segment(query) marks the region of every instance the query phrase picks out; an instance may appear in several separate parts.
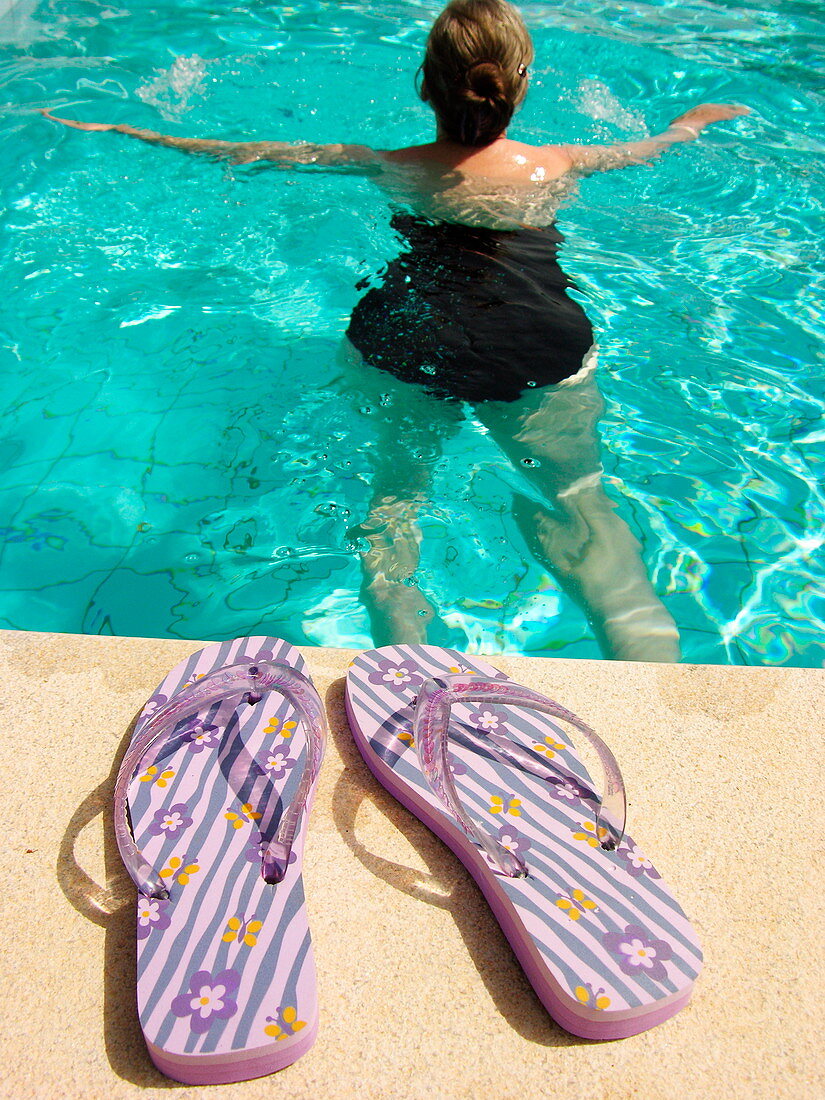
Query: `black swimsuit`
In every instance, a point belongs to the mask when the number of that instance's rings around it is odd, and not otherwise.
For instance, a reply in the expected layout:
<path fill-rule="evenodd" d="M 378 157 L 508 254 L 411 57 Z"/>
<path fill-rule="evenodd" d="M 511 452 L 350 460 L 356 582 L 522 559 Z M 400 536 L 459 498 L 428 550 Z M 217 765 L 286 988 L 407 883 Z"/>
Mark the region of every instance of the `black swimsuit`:
<path fill-rule="evenodd" d="M 407 382 L 418 382 L 439 397 L 474 402 L 489 400 L 514 401 L 527 389 L 556 383 L 576 373 L 594 340 L 591 325 L 581 306 L 566 295 L 570 281 L 557 263 L 557 250 L 563 238 L 555 228 L 526 228 L 508 231 L 432 222 L 413 216 L 396 214 L 391 223 L 410 246 L 389 264 L 381 286 L 370 289 L 353 311 L 347 334 L 367 362 Z"/>

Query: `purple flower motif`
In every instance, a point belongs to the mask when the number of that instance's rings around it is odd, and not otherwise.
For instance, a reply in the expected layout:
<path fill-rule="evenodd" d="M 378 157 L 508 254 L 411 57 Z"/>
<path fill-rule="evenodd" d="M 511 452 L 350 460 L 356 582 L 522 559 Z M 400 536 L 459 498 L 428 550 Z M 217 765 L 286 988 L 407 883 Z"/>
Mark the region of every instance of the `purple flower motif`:
<path fill-rule="evenodd" d="M 167 696 L 163 694 L 155 694 L 147 701 L 142 710 L 140 717 L 142 721 L 149 719 L 157 710 L 167 702 Z"/>
<path fill-rule="evenodd" d="M 261 840 L 250 846 L 245 850 L 244 855 L 245 860 L 249 862 L 262 862 L 269 841 Z M 290 852 L 288 861 L 288 865 L 292 865 L 297 859 L 297 853 L 293 848 Z"/>
<path fill-rule="evenodd" d="M 207 1032 L 215 1019 L 228 1019 L 237 1012 L 237 1004 L 232 995 L 236 992 L 240 983 L 240 976 L 236 971 L 229 969 L 212 975 L 207 971 L 198 971 L 190 978 L 189 991 L 174 998 L 171 1005 L 172 1012 L 180 1018 L 191 1016 L 190 1027 L 193 1032 L 200 1034 Z"/>
<path fill-rule="evenodd" d="M 195 721 L 186 732 L 186 740 L 190 742 L 189 751 L 194 753 L 201 752 L 205 748 L 214 748 L 220 743 L 220 732 L 217 726 Z"/>
<path fill-rule="evenodd" d="M 268 753 L 264 767 L 270 774 L 270 778 L 277 779 L 283 777 L 295 765 L 296 761 L 289 758 L 288 753 L 281 749 L 274 749 Z"/>
<path fill-rule="evenodd" d="M 153 823 L 149 827 L 148 832 L 152 835 L 173 835 L 192 824 L 192 818 L 188 816 L 188 806 L 184 803 L 179 803 L 167 808 L 163 808 L 155 811 Z"/>
<path fill-rule="evenodd" d="M 604 934 L 602 941 L 607 950 L 618 959 L 620 967 L 625 973 L 635 977 L 646 976 L 656 981 L 661 981 L 667 978 L 667 971 L 664 963 L 673 957 L 671 945 L 665 941 L 653 938 L 641 925 L 627 925 L 624 932 L 613 932 Z"/>
<path fill-rule="evenodd" d="M 616 850 L 616 855 L 626 861 L 628 865 L 626 869 L 632 877 L 637 878 L 646 874 L 653 879 L 657 879 L 661 877 L 651 862 L 630 837 L 625 836 L 621 844 Z"/>
<path fill-rule="evenodd" d="M 139 940 L 147 938 L 153 930 L 159 931 L 169 927 L 171 917 L 166 911 L 171 904 L 168 899 L 157 899 L 140 896 L 138 900 L 137 913 L 137 930 L 136 935 Z"/>
<path fill-rule="evenodd" d="M 267 841 L 262 840 L 256 842 L 248 847 L 244 853 L 245 860 L 249 862 L 261 862 L 267 846 Z"/>
<path fill-rule="evenodd" d="M 592 797 L 592 792 L 588 789 L 570 778 L 548 777 L 546 781 L 550 784 L 549 793 L 554 797 L 561 800 L 575 801 L 584 798 Z"/>
<path fill-rule="evenodd" d="M 402 659 L 397 661 L 383 659 L 377 662 L 378 668 L 368 675 L 369 682 L 396 691 L 416 690 L 423 682 L 423 677 L 416 671 L 416 667 L 413 661 L 406 662 Z"/>
<path fill-rule="evenodd" d="M 458 759 L 452 756 L 448 757 L 448 765 L 450 771 L 454 777 L 465 775 L 467 773 L 467 769 L 463 763 Z"/>
<path fill-rule="evenodd" d="M 528 850 L 531 846 L 529 839 L 519 834 L 517 830 L 511 826 L 504 825 L 498 832 L 497 837 L 498 841 L 507 849 L 511 852 L 520 854 Z"/>
<path fill-rule="evenodd" d="M 255 665 L 261 662 L 270 662 L 275 659 L 272 651 L 268 649 L 260 651 L 253 656 L 243 653 L 237 655 L 232 659 L 231 664 L 236 665 Z"/>
<path fill-rule="evenodd" d="M 473 707 L 467 721 L 482 733 L 504 732 L 506 728 L 506 715 L 500 710 L 485 704 L 481 704 Z"/>

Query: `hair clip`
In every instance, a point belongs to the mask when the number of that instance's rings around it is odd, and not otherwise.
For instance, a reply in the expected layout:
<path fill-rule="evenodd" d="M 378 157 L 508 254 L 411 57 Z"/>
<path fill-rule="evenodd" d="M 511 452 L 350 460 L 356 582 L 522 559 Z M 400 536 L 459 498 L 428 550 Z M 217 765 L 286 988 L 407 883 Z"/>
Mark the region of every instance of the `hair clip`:
<path fill-rule="evenodd" d="M 517 71 L 518 75 L 522 78 L 526 76 L 527 72 L 527 66 L 523 64 L 519 64 Z"/>

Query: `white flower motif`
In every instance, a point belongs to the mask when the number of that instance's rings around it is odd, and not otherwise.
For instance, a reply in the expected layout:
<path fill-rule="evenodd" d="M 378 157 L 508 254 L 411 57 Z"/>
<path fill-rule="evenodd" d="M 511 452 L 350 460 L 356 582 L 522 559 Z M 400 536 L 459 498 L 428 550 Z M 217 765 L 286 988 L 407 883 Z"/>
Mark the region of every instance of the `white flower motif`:
<path fill-rule="evenodd" d="M 215 738 L 215 732 L 214 728 L 199 725 L 194 727 L 190 735 L 190 740 L 199 744 L 208 744 Z"/>
<path fill-rule="evenodd" d="M 141 926 L 145 927 L 158 920 L 160 915 L 160 908 L 156 900 L 146 899 L 138 911 L 138 921 Z"/>
<path fill-rule="evenodd" d="M 653 866 L 651 862 L 637 846 L 628 849 L 628 860 L 634 867 L 639 868 L 649 869 Z"/>
<path fill-rule="evenodd" d="M 213 987 L 205 986 L 201 987 L 199 994 L 190 1000 L 190 1007 L 193 1013 L 197 1012 L 202 1018 L 206 1018 L 213 1013 L 221 1010 L 224 1006 L 223 998 L 227 992 L 224 985 L 217 985 Z"/>
<path fill-rule="evenodd" d="M 391 667 L 386 669 L 383 676 L 384 681 L 398 685 L 405 683 L 411 680 L 411 676 L 408 669 L 402 665 L 395 667 Z"/>
<path fill-rule="evenodd" d="M 495 731 L 501 722 L 500 718 L 491 711 L 487 710 L 477 716 L 476 723 L 478 727 L 487 731 Z"/>
<path fill-rule="evenodd" d="M 656 956 L 656 950 L 650 945 L 646 944 L 640 939 L 637 938 L 629 942 L 621 943 L 618 948 L 623 954 L 627 955 L 629 964 L 633 966 L 641 966 L 649 969 L 653 967 Z"/>
<path fill-rule="evenodd" d="M 167 814 L 161 819 L 160 826 L 163 829 L 172 832 L 183 826 L 182 815 L 176 811 L 177 812 Z"/>
<path fill-rule="evenodd" d="M 578 789 L 567 780 L 562 780 L 564 781 L 555 784 L 556 792 L 559 797 L 567 798 L 572 800 L 578 797 Z"/>
<path fill-rule="evenodd" d="M 273 777 L 279 777 L 288 770 L 292 763 L 283 751 L 270 753 L 265 764 L 265 768 L 273 773 Z"/>

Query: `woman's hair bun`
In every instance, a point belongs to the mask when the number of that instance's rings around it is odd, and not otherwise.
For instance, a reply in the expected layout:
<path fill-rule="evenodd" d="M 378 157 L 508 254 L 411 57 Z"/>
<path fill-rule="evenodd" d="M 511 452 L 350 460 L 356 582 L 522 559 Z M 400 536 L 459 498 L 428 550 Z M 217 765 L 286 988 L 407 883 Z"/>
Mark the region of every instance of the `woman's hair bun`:
<path fill-rule="evenodd" d="M 475 63 L 466 71 L 466 88 L 480 100 L 493 101 L 498 101 L 506 98 L 506 91 L 504 75 L 501 65 L 497 62 L 489 60 L 483 60 Z"/>

